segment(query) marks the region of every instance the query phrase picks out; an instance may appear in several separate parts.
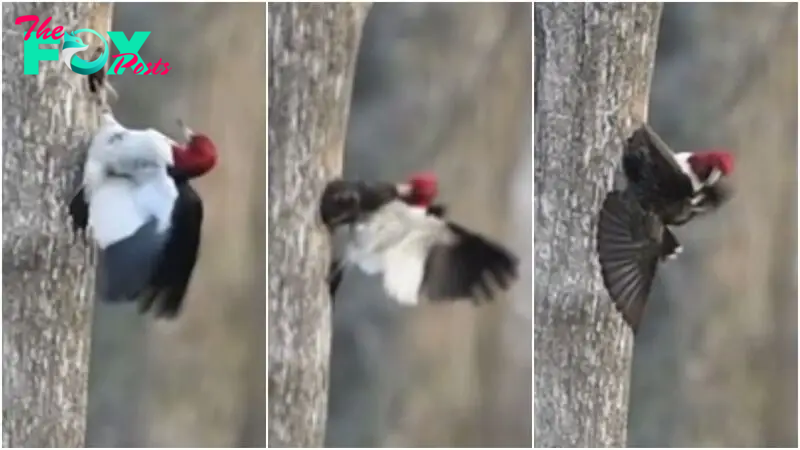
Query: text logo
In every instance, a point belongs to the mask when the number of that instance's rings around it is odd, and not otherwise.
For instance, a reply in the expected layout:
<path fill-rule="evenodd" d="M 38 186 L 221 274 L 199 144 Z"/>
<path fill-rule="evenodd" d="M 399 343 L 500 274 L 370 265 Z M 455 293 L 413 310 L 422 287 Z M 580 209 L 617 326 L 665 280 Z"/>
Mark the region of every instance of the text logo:
<path fill-rule="evenodd" d="M 35 15 L 27 15 L 16 18 L 15 24 L 19 25 L 28 22 L 33 22 L 24 37 L 24 75 L 38 75 L 40 61 L 61 61 L 71 70 L 81 75 L 88 75 L 103 69 L 109 58 L 109 42 L 97 31 L 86 28 L 66 33 L 61 25 L 51 29 L 47 27 L 53 17 L 48 17 L 39 26 L 39 17 Z M 156 63 L 146 63 L 139 57 L 138 52 L 151 33 L 144 31 L 136 31 L 129 40 L 122 31 L 108 31 L 108 38 L 120 52 L 111 58 L 111 64 L 107 74 L 112 75 L 121 75 L 129 67 L 135 75 L 166 75 L 170 69 L 170 64 L 159 59 Z M 79 37 L 79 33 L 91 33 L 98 37 L 103 46 L 103 50 L 95 60 L 87 62 L 76 54 L 90 48 Z M 42 44 L 61 45 L 60 58 L 58 48 L 43 48 Z M 35 29 L 37 34 L 31 36 Z"/>

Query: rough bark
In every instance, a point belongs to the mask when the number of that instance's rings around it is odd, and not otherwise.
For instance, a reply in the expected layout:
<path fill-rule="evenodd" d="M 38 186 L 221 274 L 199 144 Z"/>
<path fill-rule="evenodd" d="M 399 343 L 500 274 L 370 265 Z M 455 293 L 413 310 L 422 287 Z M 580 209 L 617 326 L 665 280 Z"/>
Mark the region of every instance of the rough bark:
<path fill-rule="evenodd" d="M 329 258 L 328 239 L 317 218 L 318 200 L 325 183 L 341 174 L 344 143 L 356 54 L 362 25 L 369 6 L 360 4 L 269 4 L 268 15 L 270 36 L 268 54 L 270 71 L 268 77 L 269 113 L 268 127 L 269 257 L 269 349 L 269 446 L 307 447 L 322 446 L 326 412 L 330 337 L 330 311 L 326 280 Z"/>
<path fill-rule="evenodd" d="M 623 140 L 635 125 L 635 120 L 645 119 L 661 4 L 536 4 L 534 13 L 535 51 L 535 149 L 534 198 L 535 222 L 534 387 L 535 447 L 625 447 L 628 404 L 628 389 L 632 352 L 632 334 L 615 310 L 601 283 L 595 252 L 596 213 L 612 181 L 612 174 L 620 159 Z"/>
<path fill-rule="evenodd" d="M 84 443 L 90 341 L 92 268 L 89 250 L 72 238 L 64 207 L 75 188 L 76 172 L 97 122 L 97 111 L 80 76 L 67 70 L 60 61 L 41 62 L 39 75 L 23 75 L 23 35 L 28 29 L 13 22 L 20 15 L 36 14 L 42 19 L 52 16 L 51 28 L 59 24 L 71 30 L 81 23 L 102 33 L 109 28 L 111 7 L 103 4 L 59 3 L 35 4 L 12 3 L 3 5 L 3 392 L 3 445 L 7 447 L 82 447 Z"/>

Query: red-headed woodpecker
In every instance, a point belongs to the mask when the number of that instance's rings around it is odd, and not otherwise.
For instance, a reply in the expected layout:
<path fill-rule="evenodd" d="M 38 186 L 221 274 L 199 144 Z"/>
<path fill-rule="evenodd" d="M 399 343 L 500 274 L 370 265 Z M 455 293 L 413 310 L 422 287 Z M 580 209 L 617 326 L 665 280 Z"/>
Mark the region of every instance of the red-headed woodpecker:
<path fill-rule="evenodd" d="M 388 296 L 403 305 L 417 305 L 421 296 L 431 301 L 466 298 L 492 298 L 492 284 L 505 290 L 517 276 L 518 260 L 513 254 L 501 246 L 444 218 L 444 208 L 431 204 L 437 193 L 436 177 L 422 173 L 411 177 L 408 183 L 395 184 L 337 180 L 329 183 L 323 194 L 320 207 L 322 220 L 331 232 L 344 240 L 340 250 L 335 250 L 329 280 L 332 299 L 339 284 L 348 271 L 355 270 L 367 275 L 381 276 L 383 288 Z"/>
<path fill-rule="evenodd" d="M 175 317 L 180 310 L 198 254 L 203 216 L 202 200 L 189 183 L 190 179 L 202 176 L 216 165 L 216 147 L 207 136 L 194 132 L 181 123 L 187 144 L 179 144 L 155 129 L 140 130 L 128 129 L 119 124 L 107 108 L 101 119 L 101 126 L 91 142 L 85 163 L 82 187 L 70 202 L 69 211 L 75 230 L 86 230 L 99 249 L 96 293 L 104 301 L 111 302 L 139 300 L 142 313 L 157 304 L 155 315 L 163 317 Z"/>
<path fill-rule="evenodd" d="M 682 250 L 675 236 L 667 226 L 683 225 L 698 215 L 715 210 L 731 197 L 723 181 L 733 172 L 733 157 L 728 151 L 709 151 L 675 154 L 646 123 L 627 140 L 622 162 L 628 185 L 625 190 L 610 192 L 605 199 L 599 215 L 597 235 L 597 249 L 603 282 L 616 306 L 635 333 L 639 326 L 659 262 L 676 256 Z"/>

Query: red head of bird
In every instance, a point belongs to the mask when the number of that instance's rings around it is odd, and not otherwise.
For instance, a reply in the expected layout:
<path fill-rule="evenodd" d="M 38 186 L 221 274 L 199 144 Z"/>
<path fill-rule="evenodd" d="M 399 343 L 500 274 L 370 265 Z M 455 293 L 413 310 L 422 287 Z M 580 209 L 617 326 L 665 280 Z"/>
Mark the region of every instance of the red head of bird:
<path fill-rule="evenodd" d="M 417 172 L 410 175 L 407 182 L 398 185 L 398 190 L 402 198 L 411 205 L 421 207 L 426 207 L 430 205 L 438 195 L 438 180 L 436 176 L 433 172 Z"/>
<path fill-rule="evenodd" d="M 185 174 L 191 178 L 202 176 L 214 168 L 217 162 L 217 150 L 215 144 L 207 135 L 195 132 L 186 126 L 179 120 L 184 136 L 187 142 L 182 145 L 173 145 L 174 164 L 176 168 L 181 169 Z"/>
<path fill-rule="evenodd" d="M 688 158 L 688 163 L 691 169 L 701 182 L 705 182 L 711 176 L 715 169 L 719 172 L 719 176 L 728 176 L 733 172 L 734 166 L 734 160 L 733 156 L 730 152 L 723 150 L 708 150 L 692 153 Z"/>

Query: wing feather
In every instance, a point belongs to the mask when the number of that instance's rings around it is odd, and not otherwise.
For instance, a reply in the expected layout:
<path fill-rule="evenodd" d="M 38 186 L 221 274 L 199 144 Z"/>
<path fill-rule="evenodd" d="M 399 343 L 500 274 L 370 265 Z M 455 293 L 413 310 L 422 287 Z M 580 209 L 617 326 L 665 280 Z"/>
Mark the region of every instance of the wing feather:
<path fill-rule="evenodd" d="M 426 263 L 422 290 L 431 301 L 448 299 L 471 298 L 477 300 L 481 298 L 492 299 L 496 287 L 505 291 L 517 276 L 518 260 L 511 252 L 493 241 L 452 222 L 442 222 L 451 237 L 446 241 L 438 241 L 430 250 Z"/>
<path fill-rule="evenodd" d="M 139 308 L 143 312 L 155 307 L 155 313 L 157 317 L 172 318 L 176 317 L 182 308 L 191 277 L 199 255 L 203 214 L 203 206 L 201 198 L 189 183 L 180 183 L 178 187 L 179 194 L 172 217 L 172 228 L 161 258 L 153 277 L 149 291 L 142 299 Z"/>
<path fill-rule="evenodd" d="M 644 211 L 634 199 L 626 198 L 625 192 L 613 191 L 605 198 L 599 217 L 597 240 L 597 250 L 603 282 L 618 311 L 635 332 L 638 330 L 647 300 L 663 250 L 661 237 L 666 229 L 655 216 Z"/>
<path fill-rule="evenodd" d="M 689 201 L 694 193 L 692 182 L 688 175 L 682 171 L 673 153 L 664 142 L 649 125 L 645 124 L 635 131 L 627 141 L 625 151 L 623 155 L 623 168 L 630 187 L 636 194 L 640 202 L 645 208 L 658 211 L 672 209 L 675 204 L 683 204 Z"/>

